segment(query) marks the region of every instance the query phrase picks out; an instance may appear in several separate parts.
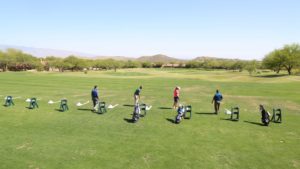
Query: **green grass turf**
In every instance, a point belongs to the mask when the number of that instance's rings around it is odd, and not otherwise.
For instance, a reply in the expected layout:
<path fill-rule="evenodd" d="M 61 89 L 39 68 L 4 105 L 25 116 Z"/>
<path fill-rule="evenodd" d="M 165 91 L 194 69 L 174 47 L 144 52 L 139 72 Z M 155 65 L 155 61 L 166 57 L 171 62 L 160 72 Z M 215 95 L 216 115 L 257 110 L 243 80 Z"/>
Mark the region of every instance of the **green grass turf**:
<path fill-rule="evenodd" d="M 5 95 L 21 96 L 23 99 L 16 99 L 13 107 L 0 106 L 0 168 L 10 169 L 31 168 L 128 168 L 132 169 L 149 168 L 175 169 L 202 168 L 240 168 L 273 168 L 300 168 L 300 76 L 281 76 L 275 77 L 270 73 L 250 77 L 246 72 L 210 71 L 179 69 L 131 69 L 125 70 L 81 73 L 83 72 L 50 73 L 20 72 L 0 73 L 0 93 L 2 99 Z M 177 114 L 173 109 L 164 109 L 171 107 L 173 100 L 172 96 L 174 87 L 178 85 L 181 87 L 181 103 L 193 105 L 193 115 L 191 120 L 183 120 L 181 124 L 176 125 L 171 122 Z M 91 104 L 79 108 L 74 105 L 78 102 L 90 101 L 90 91 L 95 84 L 99 85 L 100 98 L 110 104 L 120 104 L 114 109 L 109 109 L 108 113 L 101 115 L 90 112 Z M 133 104 L 133 92 L 141 83 L 143 87 L 141 101 L 154 106 L 145 117 L 135 124 L 129 123 L 125 119 L 131 119 L 132 107 L 122 106 Z M 281 107 L 283 111 L 283 124 L 271 123 L 269 127 L 261 126 L 258 106 L 262 102 L 269 111 L 274 107 Z M 211 100 L 216 88 L 220 89 L 224 97 L 224 101 L 221 106 L 222 113 L 217 116 L 211 114 L 213 110 Z M 241 107 L 240 121 L 234 122 L 227 120 L 228 116 L 223 113 L 225 109 L 237 105 Z M 70 111 L 64 112 L 57 111 L 59 104 L 50 105 L 46 103 L 50 100 L 56 101 L 62 98 L 68 98 Z M 30 97 L 37 97 L 40 108 L 32 110 L 27 109 L 28 104 L 24 100 Z"/>

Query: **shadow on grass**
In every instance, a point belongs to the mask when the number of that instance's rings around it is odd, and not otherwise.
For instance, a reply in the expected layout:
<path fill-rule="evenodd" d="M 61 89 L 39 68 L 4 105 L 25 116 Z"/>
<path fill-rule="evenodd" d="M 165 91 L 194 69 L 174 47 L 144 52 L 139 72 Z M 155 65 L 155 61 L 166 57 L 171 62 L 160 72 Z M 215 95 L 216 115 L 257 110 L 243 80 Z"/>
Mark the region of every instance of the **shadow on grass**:
<path fill-rule="evenodd" d="M 55 111 L 63 112 L 65 112 L 60 109 L 55 109 Z"/>
<path fill-rule="evenodd" d="M 37 109 L 38 107 L 33 108 L 29 107 L 24 107 L 30 110 Z"/>
<path fill-rule="evenodd" d="M 133 123 L 135 122 L 131 119 L 126 118 L 122 119 L 128 123 Z"/>
<path fill-rule="evenodd" d="M 134 105 L 125 104 L 122 106 L 129 107 L 134 107 Z"/>
<path fill-rule="evenodd" d="M 221 118 L 220 120 L 224 120 L 229 121 L 236 122 L 240 121 L 237 119 L 225 118 Z"/>
<path fill-rule="evenodd" d="M 93 109 L 83 108 L 79 108 L 76 110 L 85 111 L 89 111 L 93 112 Z"/>
<path fill-rule="evenodd" d="M 166 120 L 174 124 L 175 123 L 174 119 L 166 118 Z"/>
<path fill-rule="evenodd" d="M 248 121 L 243 121 L 246 123 L 252 124 L 260 126 L 265 126 L 261 123 Z"/>
<path fill-rule="evenodd" d="M 197 112 L 194 114 L 205 115 L 218 115 L 214 113 L 203 112 Z"/>
<path fill-rule="evenodd" d="M 169 110 L 173 108 L 168 107 L 160 107 L 157 109 L 164 109 Z"/>
<path fill-rule="evenodd" d="M 258 75 L 254 77 L 265 78 L 274 78 L 286 76 L 290 76 L 287 74 L 273 74 L 269 75 Z"/>

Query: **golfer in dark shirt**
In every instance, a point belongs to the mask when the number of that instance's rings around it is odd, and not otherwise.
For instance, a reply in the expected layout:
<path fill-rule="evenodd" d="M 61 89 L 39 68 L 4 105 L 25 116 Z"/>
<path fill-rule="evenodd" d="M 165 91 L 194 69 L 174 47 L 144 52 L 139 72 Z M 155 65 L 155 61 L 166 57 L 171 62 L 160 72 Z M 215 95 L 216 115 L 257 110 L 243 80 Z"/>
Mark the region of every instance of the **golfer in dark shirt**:
<path fill-rule="evenodd" d="M 136 90 L 134 93 L 134 104 L 136 105 L 138 102 L 140 98 L 140 94 L 142 89 L 142 86 L 141 86 L 137 89 Z"/>
<path fill-rule="evenodd" d="M 93 103 L 93 107 L 95 107 L 97 104 L 99 99 L 98 94 L 98 89 L 96 85 L 95 85 L 91 92 L 91 95 Z"/>
<path fill-rule="evenodd" d="M 218 113 L 220 107 L 220 104 L 223 98 L 222 94 L 218 91 L 220 90 L 216 90 L 216 94 L 214 96 L 212 100 L 212 103 L 214 103 L 215 114 L 219 114 Z"/>

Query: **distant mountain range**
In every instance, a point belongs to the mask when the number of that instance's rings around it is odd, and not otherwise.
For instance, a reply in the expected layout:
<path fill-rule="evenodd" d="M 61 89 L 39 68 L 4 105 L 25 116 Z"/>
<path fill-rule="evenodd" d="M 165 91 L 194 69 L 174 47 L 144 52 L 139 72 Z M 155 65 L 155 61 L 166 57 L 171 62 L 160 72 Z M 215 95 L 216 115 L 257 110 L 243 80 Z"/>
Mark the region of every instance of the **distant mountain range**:
<path fill-rule="evenodd" d="M 156 55 L 150 56 L 143 56 L 136 59 L 137 61 L 146 62 L 159 62 L 164 63 L 177 62 L 181 62 L 185 60 L 175 59 L 177 58 L 175 58 L 160 54 Z"/>
<path fill-rule="evenodd" d="M 9 48 L 12 48 L 20 50 L 26 53 L 30 54 L 36 57 L 57 56 L 55 57 L 66 57 L 72 55 L 83 57 L 95 57 L 98 55 L 85 53 L 80 52 L 68 51 L 64 50 L 48 49 L 42 48 L 26 47 L 22 46 L 4 45 L 0 45 L 0 50 L 4 51 L 5 50 Z"/>
<path fill-rule="evenodd" d="M 196 61 L 203 62 L 209 60 L 233 60 L 237 61 L 241 59 L 236 59 L 222 58 L 215 57 L 205 56 L 200 56 L 202 57 L 197 57 L 193 59 L 192 60 L 192 61 Z"/>
<path fill-rule="evenodd" d="M 0 50 L 4 51 L 9 48 L 12 48 L 20 50 L 24 52 L 32 55 L 36 57 L 45 57 L 49 56 L 62 57 L 67 57 L 71 55 L 73 55 L 79 57 L 87 58 L 92 59 L 104 59 L 125 60 L 134 60 L 142 62 L 159 62 L 164 63 L 181 62 L 185 62 L 190 61 L 188 60 L 184 60 L 171 57 L 161 54 L 159 54 L 151 56 L 142 56 L 138 58 L 129 57 L 123 56 L 101 56 L 94 54 L 70 51 L 63 50 L 49 49 L 42 48 L 26 47 L 22 46 L 4 45 L 0 45 Z M 213 57 L 206 56 L 202 56 L 189 60 L 195 61 L 215 60 L 238 60 L 236 59 L 225 59 Z"/>
<path fill-rule="evenodd" d="M 167 63 L 172 62 L 183 61 L 182 60 L 174 58 L 164 55 L 160 54 L 152 56 L 144 56 L 137 58 L 121 56 L 101 56 L 94 54 L 85 53 L 79 52 L 70 51 L 51 49 L 40 48 L 28 47 L 21 46 L 5 45 L 0 45 L 0 50 L 4 51 L 9 48 L 17 49 L 29 54 L 30 54 L 36 57 L 45 57 L 50 56 L 63 57 L 67 57 L 71 55 L 87 58 L 94 59 L 105 59 L 124 60 L 135 60 L 143 62 L 158 62 Z"/>

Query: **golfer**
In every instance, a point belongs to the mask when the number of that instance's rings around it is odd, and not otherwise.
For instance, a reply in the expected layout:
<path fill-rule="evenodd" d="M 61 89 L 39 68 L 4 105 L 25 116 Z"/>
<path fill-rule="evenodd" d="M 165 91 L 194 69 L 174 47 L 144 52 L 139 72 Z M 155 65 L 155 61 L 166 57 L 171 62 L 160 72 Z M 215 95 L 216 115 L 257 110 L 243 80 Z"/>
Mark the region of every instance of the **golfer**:
<path fill-rule="evenodd" d="M 218 114 L 220 106 L 221 101 L 223 100 L 223 96 L 222 95 L 219 91 L 220 90 L 216 90 L 216 92 L 212 100 L 212 103 L 214 103 L 215 114 Z"/>
<path fill-rule="evenodd" d="M 137 105 L 140 99 L 140 95 L 142 88 L 142 86 L 139 87 L 139 88 L 135 90 L 134 95 L 134 104 Z"/>
<path fill-rule="evenodd" d="M 179 99 L 180 91 L 180 87 L 178 86 L 176 86 L 173 93 L 174 98 L 173 109 L 177 109 L 179 104 Z"/>
<path fill-rule="evenodd" d="M 95 85 L 91 92 L 91 95 L 93 103 L 93 108 L 97 105 L 99 100 L 98 93 L 98 89 L 97 85 Z"/>

